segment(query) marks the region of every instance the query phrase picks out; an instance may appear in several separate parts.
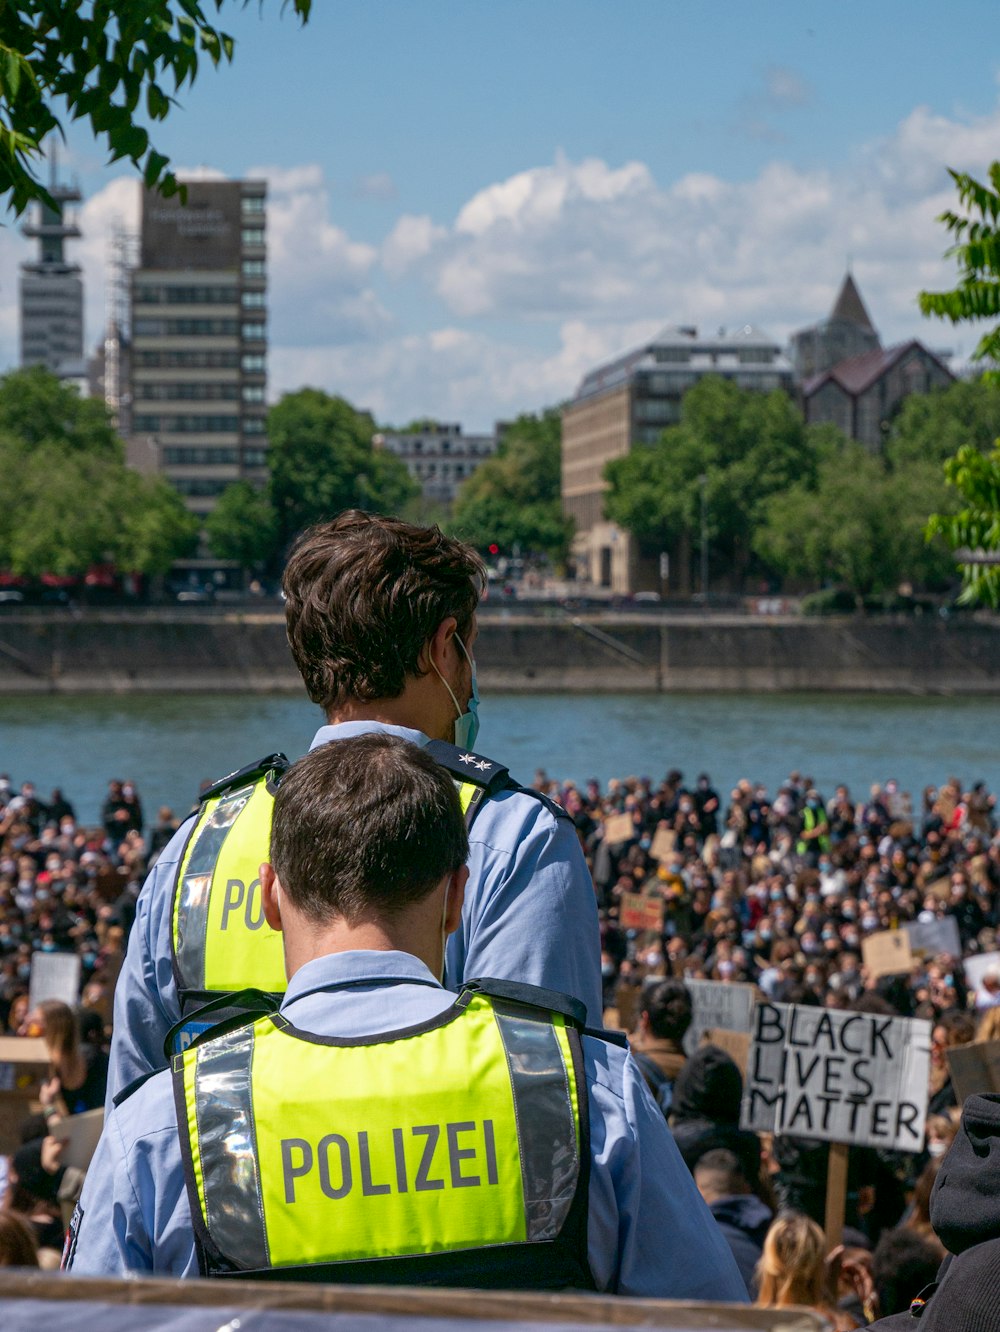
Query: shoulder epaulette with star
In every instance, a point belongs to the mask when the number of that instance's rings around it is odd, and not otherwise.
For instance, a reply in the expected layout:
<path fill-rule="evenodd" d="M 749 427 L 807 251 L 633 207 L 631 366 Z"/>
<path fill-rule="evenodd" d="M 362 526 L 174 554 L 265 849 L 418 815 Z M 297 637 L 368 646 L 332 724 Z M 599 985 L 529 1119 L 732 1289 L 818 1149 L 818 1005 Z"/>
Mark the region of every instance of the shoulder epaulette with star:
<path fill-rule="evenodd" d="M 507 785 L 510 779 L 507 767 L 476 753 L 439 740 L 432 740 L 426 747 L 426 752 L 457 779 L 483 788 L 487 793 L 494 793 Z"/>

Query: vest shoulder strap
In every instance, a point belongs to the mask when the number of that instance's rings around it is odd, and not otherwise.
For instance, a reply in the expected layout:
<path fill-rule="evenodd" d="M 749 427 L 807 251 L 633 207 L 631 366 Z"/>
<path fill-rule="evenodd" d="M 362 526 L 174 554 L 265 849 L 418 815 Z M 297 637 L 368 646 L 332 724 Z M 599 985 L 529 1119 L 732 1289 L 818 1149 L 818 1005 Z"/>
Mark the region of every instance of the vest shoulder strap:
<path fill-rule="evenodd" d="M 223 1015 L 220 1020 L 195 1036 L 186 1048 L 201 1044 L 254 1022 L 264 1016 L 272 1016 L 278 1013 L 282 996 L 254 988 L 247 988 L 239 991 L 219 995 L 189 1012 L 170 1028 L 164 1039 L 164 1055 L 169 1060 L 175 1057 L 175 1039 L 190 1023 L 199 1021 L 210 1014 L 222 1011 Z"/>
<path fill-rule="evenodd" d="M 546 1015 L 557 1013 L 566 1018 L 579 1030 L 583 1030 L 586 1022 L 586 1008 L 582 1002 L 564 993 L 525 983 L 493 978 L 480 978 L 464 982 L 462 992 L 482 994 L 492 1000 L 498 1000 L 534 1009 Z"/>
<path fill-rule="evenodd" d="M 236 770 L 207 787 L 201 794 L 199 799 L 202 804 L 213 797 L 249 784 L 272 773 L 279 777 L 291 766 L 288 759 L 282 752 L 275 752 Z"/>
<path fill-rule="evenodd" d="M 459 781 L 481 787 L 488 794 L 493 794 L 503 789 L 510 783 L 509 770 L 504 766 L 479 754 L 439 740 L 431 740 L 426 747 L 426 751 L 438 764 L 446 769 Z"/>

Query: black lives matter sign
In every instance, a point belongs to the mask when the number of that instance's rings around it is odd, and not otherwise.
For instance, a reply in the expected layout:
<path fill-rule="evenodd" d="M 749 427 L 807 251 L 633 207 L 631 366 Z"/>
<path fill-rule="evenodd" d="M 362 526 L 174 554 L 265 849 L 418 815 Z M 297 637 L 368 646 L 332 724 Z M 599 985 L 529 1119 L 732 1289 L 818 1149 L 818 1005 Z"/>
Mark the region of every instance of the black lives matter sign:
<path fill-rule="evenodd" d="M 923 1147 L 927 1100 L 931 1026 L 930 1022 L 764 1002 L 756 1007 L 740 1125 L 747 1129 L 850 1144 L 913 1151 Z"/>

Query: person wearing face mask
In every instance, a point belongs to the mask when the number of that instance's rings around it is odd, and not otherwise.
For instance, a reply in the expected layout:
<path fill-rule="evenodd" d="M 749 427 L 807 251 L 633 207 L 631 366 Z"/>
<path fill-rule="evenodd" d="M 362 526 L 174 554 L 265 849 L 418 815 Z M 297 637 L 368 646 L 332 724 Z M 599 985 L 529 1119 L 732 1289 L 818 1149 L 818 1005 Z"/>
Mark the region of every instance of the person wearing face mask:
<path fill-rule="evenodd" d="M 573 821 L 545 795 L 514 783 L 503 764 L 477 753 L 478 695 L 475 666 L 476 609 L 485 584 L 485 566 L 472 549 L 438 531 L 373 514 L 350 511 L 304 532 L 291 552 L 283 578 L 288 642 L 310 698 L 326 713 L 312 748 L 373 731 L 395 735 L 425 749 L 450 772 L 460 791 L 470 834 L 470 882 L 459 927 L 448 940 L 447 979 L 452 984 L 483 975 L 521 980 L 572 995 L 584 1004 L 592 1024 L 601 1023 L 600 945 L 595 894 Z M 204 1002 L 249 986 L 279 994 L 285 987 L 280 938 L 266 923 L 256 868 L 265 858 L 274 793 L 288 761 L 272 754 L 206 789 L 198 808 L 163 849 L 142 890 L 116 995 L 108 1102 L 137 1078 L 166 1064 L 165 1041 L 177 1050 L 210 1021 L 193 1015 Z"/>
<path fill-rule="evenodd" d="M 64 1264 L 77 1275 L 152 1272 L 168 1275 L 518 1289 L 592 1289 L 634 1296 L 745 1302 L 738 1270 L 625 1046 L 583 1030 L 583 1006 L 572 998 L 511 981 L 483 980 L 450 990 L 442 986 L 447 938 L 461 926 L 469 840 L 455 785 L 426 750 L 393 735 L 368 733 L 314 749 L 286 774 L 276 794 L 268 860 L 259 867 L 263 910 L 281 943 L 289 984 L 280 1005 L 264 1003 L 240 1025 L 224 1024 L 121 1100 L 110 1116 L 70 1229 Z"/>

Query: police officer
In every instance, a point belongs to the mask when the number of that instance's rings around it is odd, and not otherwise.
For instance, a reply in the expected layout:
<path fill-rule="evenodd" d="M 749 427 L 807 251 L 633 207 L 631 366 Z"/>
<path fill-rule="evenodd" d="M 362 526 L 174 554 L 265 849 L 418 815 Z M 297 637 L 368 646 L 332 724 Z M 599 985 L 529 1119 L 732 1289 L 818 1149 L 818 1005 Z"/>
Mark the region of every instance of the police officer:
<path fill-rule="evenodd" d="M 66 1265 L 79 1274 L 147 1273 L 540 1289 L 572 1286 L 634 1295 L 743 1301 L 744 1289 L 731 1255 L 674 1147 L 663 1119 L 626 1049 L 580 1032 L 580 1005 L 565 996 L 509 982 L 479 981 L 456 995 L 441 986 L 446 940 L 461 922 L 468 846 L 458 795 L 448 775 L 424 750 L 390 734 L 366 734 L 312 751 L 285 775 L 275 799 L 270 863 L 260 866 L 263 911 L 282 940 L 289 985 L 279 1009 L 208 1034 L 124 1097 L 108 1119 L 68 1240 Z"/>
<path fill-rule="evenodd" d="M 377 729 L 428 747 L 458 782 L 470 830 L 470 883 L 461 924 L 449 942 L 446 974 L 455 985 L 467 976 L 489 975 L 523 980 L 570 994 L 584 1003 L 592 1024 L 601 1020 L 598 922 L 593 887 L 572 821 L 555 804 L 513 782 L 502 765 L 475 752 L 478 699 L 475 674 L 476 609 L 486 572 L 472 549 L 432 528 L 421 528 L 391 518 L 351 511 L 305 532 L 290 556 L 283 580 L 289 644 L 310 696 L 327 715 L 312 747 Z M 216 785 L 166 847 L 144 886 L 116 994 L 108 1102 L 136 1078 L 165 1064 L 164 1042 L 181 1018 L 186 1026 L 171 1043 L 176 1049 L 208 1024 L 192 1015 L 203 1002 L 250 985 L 281 991 L 284 985 L 280 945 L 262 914 L 257 867 L 266 858 L 271 804 L 284 759 L 276 754 Z"/>

